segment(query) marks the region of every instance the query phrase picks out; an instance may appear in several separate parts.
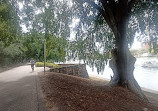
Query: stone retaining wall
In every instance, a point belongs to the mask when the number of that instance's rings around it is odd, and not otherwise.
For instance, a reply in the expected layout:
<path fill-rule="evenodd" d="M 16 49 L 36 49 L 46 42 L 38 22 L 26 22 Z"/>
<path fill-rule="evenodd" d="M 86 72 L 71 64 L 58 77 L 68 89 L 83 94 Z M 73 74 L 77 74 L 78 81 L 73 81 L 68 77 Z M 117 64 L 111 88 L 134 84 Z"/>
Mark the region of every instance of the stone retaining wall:
<path fill-rule="evenodd" d="M 86 68 L 86 64 L 62 64 L 64 65 L 60 64 L 60 67 L 56 68 L 54 68 L 50 69 L 50 72 L 64 73 L 65 74 L 76 76 L 87 78 L 89 78 Z"/>

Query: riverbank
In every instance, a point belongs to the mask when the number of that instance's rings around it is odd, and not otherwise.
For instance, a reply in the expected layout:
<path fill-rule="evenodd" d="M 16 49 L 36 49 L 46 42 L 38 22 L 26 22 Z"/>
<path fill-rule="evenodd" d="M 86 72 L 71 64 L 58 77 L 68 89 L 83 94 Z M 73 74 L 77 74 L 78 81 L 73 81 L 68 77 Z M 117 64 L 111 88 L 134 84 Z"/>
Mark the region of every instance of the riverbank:
<path fill-rule="evenodd" d="M 155 106 L 158 106 L 158 91 L 153 90 L 141 87 L 142 90 L 144 94 L 145 94 L 149 101 L 151 103 Z M 96 76 L 91 76 L 90 79 L 97 81 L 99 82 L 97 83 L 108 84 L 109 80 L 110 79 L 100 78 Z"/>
<path fill-rule="evenodd" d="M 143 101 L 138 97 L 132 93 L 120 87 L 112 88 L 111 88 L 106 85 L 108 82 L 103 79 L 94 78 L 86 79 L 78 77 L 62 74 L 58 73 L 46 72 L 45 74 L 41 73 L 39 73 L 40 80 L 44 95 L 47 102 L 46 105 L 48 109 L 48 111 L 77 111 L 103 111 L 101 110 L 114 111 L 118 110 L 121 111 L 146 111 L 144 110 L 153 111 L 158 111 L 158 104 L 155 104 L 151 98 L 147 96 L 150 102 L 152 100 L 152 103 L 147 103 Z M 154 98 L 152 94 L 149 94 L 147 91 L 146 95 L 152 96 Z M 158 95 L 153 94 L 157 97 L 158 97 Z"/>
<path fill-rule="evenodd" d="M 90 75 L 89 74 L 91 80 L 92 79 L 98 81 L 105 81 L 105 83 L 107 83 L 111 80 L 104 78 L 98 76 Z M 158 91 L 149 89 L 142 87 L 141 88 L 144 92 L 148 92 L 156 94 L 158 97 Z"/>
<path fill-rule="evenodd" d="M 133 74 L 134 72 L 134 76 L 139 85 L 144 88 L 153 90 L 158 91 L 158 69 L 154 68 L 145 68 L 141 66 L 146 62 L 151 61 L 153 61 L 158 62 L 158 58 L 148 58 L 142 57 L 144 58 L 137 58 L 137 60 L 135 64 L 135 68 Z M 113 76 L 113 72 L 109 66 L 108 67 L 108 63 L 105 67 L 105 68 L 103 72 L 103 73 L 98 74 L 97 71 L 97 70 L 95 67 L 93 71 L 91 70 L 93 69 L 88 66 L 86 67 L 87 69 L 87 73 L 88 71 L 89 76 L 95 76 L 103 78 L 110 79 L 111 76 Z"/>

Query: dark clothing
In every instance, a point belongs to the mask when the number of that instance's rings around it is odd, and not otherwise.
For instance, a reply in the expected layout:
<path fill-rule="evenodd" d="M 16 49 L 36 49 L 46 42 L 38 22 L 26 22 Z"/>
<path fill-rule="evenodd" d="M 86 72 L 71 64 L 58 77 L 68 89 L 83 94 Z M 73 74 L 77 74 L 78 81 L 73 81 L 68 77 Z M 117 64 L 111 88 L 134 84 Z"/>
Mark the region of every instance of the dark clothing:
<path fill-rule="evenodd" d="M 34 64 L 31 64 L 31 68 L 34 67 Z"/>
<path fill-rule="evenodd" d="M 31 66 L 33 64 L 34 66 L 35 62 L 34 60 L 29 61 L 31 62 Z"/>
<path fill-rule="evenodd" d="M 33 60 L 30 61 L 32 70 L 33 72 L 34 70 L 35 61 Z"/>

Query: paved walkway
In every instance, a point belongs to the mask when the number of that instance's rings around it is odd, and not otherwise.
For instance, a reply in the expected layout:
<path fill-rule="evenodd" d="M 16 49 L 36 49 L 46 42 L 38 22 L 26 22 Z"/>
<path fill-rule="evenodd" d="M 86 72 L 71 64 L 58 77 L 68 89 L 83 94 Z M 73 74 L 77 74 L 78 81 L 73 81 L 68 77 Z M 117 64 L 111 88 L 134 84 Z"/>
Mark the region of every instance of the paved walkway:
<path fill-rule="evenodd" d="M 33 72 L 32 73 L 30 65 L 24 65 L 26 66 L 21 66 L 4 72 L 0 73 L 0 111 L 46 111 L 45 104 L 39 82 L 37 75 L 37 72 L 43 70 L 43 68 L 35 68 L 35 71 Z"/>

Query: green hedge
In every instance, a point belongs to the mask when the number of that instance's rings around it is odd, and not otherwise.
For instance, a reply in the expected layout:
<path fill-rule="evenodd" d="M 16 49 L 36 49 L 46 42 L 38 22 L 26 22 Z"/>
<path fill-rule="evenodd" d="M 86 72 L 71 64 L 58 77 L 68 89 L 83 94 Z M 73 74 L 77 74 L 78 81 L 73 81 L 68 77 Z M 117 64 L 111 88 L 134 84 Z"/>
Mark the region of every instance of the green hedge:
<path fill-rule="evenodd" d="M 46 62 L 46 67 L 51 67 L 55 68 L 58 67 L 58 64 L 55 64 Z M 36 62 L 35 66 L 38 67 L 44 67 L 44 62 Z"/>

